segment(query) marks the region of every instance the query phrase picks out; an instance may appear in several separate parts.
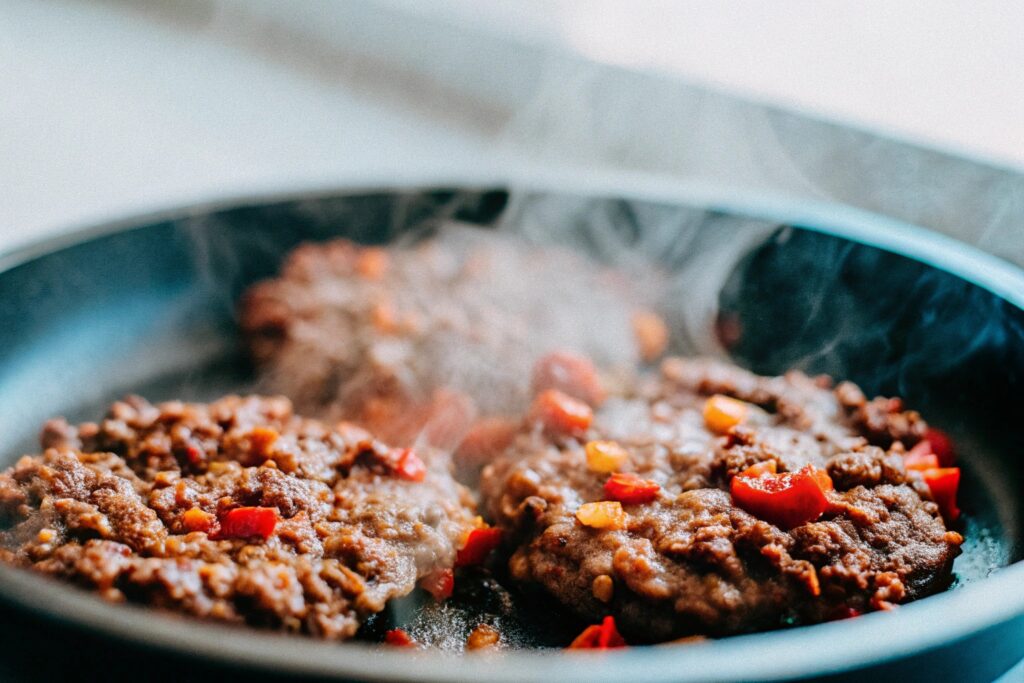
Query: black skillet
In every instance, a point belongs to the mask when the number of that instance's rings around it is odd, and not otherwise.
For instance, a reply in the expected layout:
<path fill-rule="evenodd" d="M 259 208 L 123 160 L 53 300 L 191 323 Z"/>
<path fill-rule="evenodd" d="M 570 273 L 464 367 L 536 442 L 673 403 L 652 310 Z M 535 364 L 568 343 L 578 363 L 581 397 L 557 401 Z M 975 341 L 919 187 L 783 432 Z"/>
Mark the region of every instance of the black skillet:
<path fill-rule="evenodd" d="M 411 190 L 312 194 L 193 209 L 99 227 L 28 247 L 0 258 L 0 447 L 5 465 L 34 448 L 35 433 L 48 416 L 95 420 L 109 401 L 132 391 L 154 400 L 173 398 L 203 400 L 252 387 L 253 374 L 239 348 L 233 306 L 246 285 L 274 273 L 286 251 L 300 242 L 341 235 L 377 244 L 443 216 L 488 228 L 539 216 L 556 222 L 580 247 L 606 257 L 607 245 L 587 228 L 596 220 L 610 227 L 619 244 L 640 243 L 665 265 L 687 272 L 686 282 L 712 281 L 719 317 L 703 324 L 727 326 L 729 350 L 736 361 L 762 373 L 776 373 L 793 366 L 858 381 L 869 393 L 899 394 L 954 436 L 961 453 L 965 545 L 951 590 L 885 614 L 692 645 L 638 648 L 591 657 L 547 649 L 575 625 L 554 606 L 525 599 L 511 612 L 500 591 L 477 587 L 444 612 L 410 599 L 369 625 L 368 632 L 393 624 L 459 637 L 481 615 L 507 618 L 509 640 L 525 649 L 488 657 L 382 651 L 361 643 L 335 644 L 201 623 L 140 608 L 109 605 L 93 596 L 22 571 L 0 566 L 0 671 L 7 679 L 52 677 L 234 680 L 305 676 L 346 679 L 497 681 L 546 680 L 734 680 L 814 677 L 851 681 L 867 675 L 904 680 L 991 680 L 1024 656 L 1024 505 L 1021 501 L 1024 445 L 1024 275 L 1011 266 L 933 233 L 832 207 L 625 200 L 499 190 Z M 645 230 L 676 221 L 688 237 L 685 245 L 645 241 Z M 750 246 L 723 274 L 710 267 L 723 239 Z M 668 310 L 684 340 L 711 336 L 713 329 L 693 330 L 693 317 Z"/>

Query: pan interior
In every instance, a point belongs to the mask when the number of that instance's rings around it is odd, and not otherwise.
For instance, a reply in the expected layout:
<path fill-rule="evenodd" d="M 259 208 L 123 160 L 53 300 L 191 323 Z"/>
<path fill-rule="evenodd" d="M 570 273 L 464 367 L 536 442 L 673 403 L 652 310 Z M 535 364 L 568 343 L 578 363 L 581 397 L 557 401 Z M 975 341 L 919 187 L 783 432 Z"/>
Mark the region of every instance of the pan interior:
<path fill-rule="evenodd" d="M 503 191 L 456 192 L 434 191 L 315 197 L 194 213 L 110 232 L 11 266 L 0 277 L 0 396 L 4 397 L 0 449 L 5 467 L 22 454 L 34 452 L 37 431 L 46 418 L 62 414 L 70 420 L 96 420 L 111 401 L 133 392 L 155 401 L 167 399 L 206 400 L 253 387 L 253 372 L 240 349 L 234 319 L 234 304 L 246 285 L 275 273 L 284 254 L 299 242 L 342 235 L 367 243 L 383 243 L 443 216 L 488 228 L 526 221 L 561 226 L 556 234 L 604 259 L 608 246 L 586 227 L 600 221 L 621 240 L 641 242 L 666 267 L 682 272 L 684 286 L 665 313 L 677 328 L 678 352 L 694 351 L 709 339 L 723 340 L 735 362 L 767 375 L 794 367 L 856 381 L 870 394 L 899 395 L 955 438 L 963 464 L 964 553 L 955 563 L 956 586 L 983 579 L 995 570 L 1024 558 L 1021 502 L 1022 470 L 1015 455 L 1024 451 L 1024 438 L 1013 420 L 1024 383 L 1024 313 L 978 285 L 905 256 L 830 235 L 827 226 L 801 226 L 697 208 L 553 195 L 512 195 Z M 414 597 L 369 624 L 370 631 L 401 624 L 421 631 L 442 620 L 462 632 L 486 616 L 503 615 L 510 641 L 530 646 L 560 643 L 572 619 L 527 607 L 510 612 L 495 591 L 469 591 L 442 612 Z M 710 277 L 713 316 L 696 319 L 686 296 Z M 687 240 L 647 240 L 645 230 L 670 231 L 676 225 Z M 742 253 L 723 252 L 723 245 L 743 245 Z"/>

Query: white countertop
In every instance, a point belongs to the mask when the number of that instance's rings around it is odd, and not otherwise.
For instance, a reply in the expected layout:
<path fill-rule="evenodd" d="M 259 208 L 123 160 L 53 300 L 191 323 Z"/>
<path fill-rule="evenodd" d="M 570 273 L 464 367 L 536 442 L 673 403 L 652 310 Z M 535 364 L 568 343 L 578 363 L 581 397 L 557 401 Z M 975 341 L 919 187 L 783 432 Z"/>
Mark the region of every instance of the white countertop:
<path fill-rule="evenodd" d="M 0 0 L 0 248 L 83 223 L 262 188 L 343 183 L 354 177 L 388 179 L 427 173 L 443 177 L 458 168 L 503 169 L 517 153 L 514 143 L 496 147 L 454 115 L 443 116 L 393 96 L 408 84 L 390 82 L 391 92 L 364 81 L 375 65 L 349 75 L 314 71 L 316 57 L 295 46 L 294 59 L 270 60 L 255 47 L 261 41 L 287 41 L 289 36 L 259 35 L 262 26 L 250 16 L 275 11 L 273 3 L 195 2 L 172 9 L 160 3 Z M 391 0 L 385 4 L 446 21 L 581 53 L 595 59 L 660 71 L 1012 163 L 1024 168 L 1024 69 L 1024 42 L 1019 39 L 1024 7 L 1018 3 L 933 1 L 889 2 L 696 3 L 523 0 L 503 5 L 456 0 L 444 4 Z M 341 10 L 371 12 L 373 3 L 311 0 L 302 5 L 311 23 L 345 20 Z M 253 22 L 248 44 L 239 40 L 248 21 Z"/>
<path fill-rule="evenodd" d="M 717 2 L 592 0 L 520 0 L 502 5 L 471 0 L 451 0 L 441 5 L 415 0 L 389 0 L 389 4 L 430 15 L 447 15 L 454 21 L 514 34 L 528 41 L 567 45 L 594 60 L 665 73 L 751 97 L 949 149 L 1024 167 L 1024 71 L 1018 67 L 1024 63 L 1024 4 L 1005 0 L 983 0 L 967 3 L 957 0 L 790 0 L 781 4 L 754 0 L 726 0 Z"/>

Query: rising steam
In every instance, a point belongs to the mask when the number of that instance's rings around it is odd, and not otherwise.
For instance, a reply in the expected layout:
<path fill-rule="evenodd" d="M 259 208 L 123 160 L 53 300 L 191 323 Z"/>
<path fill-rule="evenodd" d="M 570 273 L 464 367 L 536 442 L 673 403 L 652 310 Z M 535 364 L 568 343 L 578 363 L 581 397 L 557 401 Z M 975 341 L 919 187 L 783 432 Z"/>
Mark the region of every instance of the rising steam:
<path fill-rule="evenodd" d="M 714 327 L 720 289 L 737 264 L 775 226 L 764 222 L 724 217 L 688 208 L 523 193 L 512 195 L 497 222 L 485 228 L 456 220 L 454 207 L 469 205 L 473 196 L 456 197 L 421 224 L 393 226 L 395 236 L 384 251 L 370 251 L 346 241 L 302 246 L 284 264 L 282 277 L 255 287 L 243 306 L 242 322 L 255 356 L 263 361 L 263 390 L 287 394 L 302 412 L 330 419 L 350 419 L 370 426 L 380 435 L 398 442 L 420 442 L 426 433 L 433 444 L 454 447 L 468 424 L 477 416 L 520 414 L 529 399 L 531 370 L 538 359 L 551 352 L 567 351 L 592 359 L 611 388 L 628 379 L 640 365 L 643 354 L 634 331 L 637 317 L 654 313 L 669 324 L 671 352 L 711 354 L 722 351 Z"/>

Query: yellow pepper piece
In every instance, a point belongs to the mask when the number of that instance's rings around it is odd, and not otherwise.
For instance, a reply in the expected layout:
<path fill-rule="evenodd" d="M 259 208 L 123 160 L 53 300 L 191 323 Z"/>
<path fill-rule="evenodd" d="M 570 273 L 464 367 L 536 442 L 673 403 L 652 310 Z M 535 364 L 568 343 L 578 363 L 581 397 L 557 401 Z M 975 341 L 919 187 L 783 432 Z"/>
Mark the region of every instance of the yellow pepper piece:
<path fill-rule="evenodd" d="M 591 528 L 612 530 L 625 528 L 627 523 L 627 516 L 620 503 L 616 501 L 600 501 L 602 502 L 587 503 L 580 506 L 576 512 L 576 517 L 580 523 Z"/>
<path fill-rule="evenodd" d="M 705 403 L 703 414 L 706 426 L 713 432 L 720 434 L 726 434 L 734 427 L 746 419 L 749 408 L 748 404 L 727 396 L 717 394 L 710 397 Z"/>
<path fill-rule="evenodd" d="M 585 446 L 587 465 L 590 470 L 601 473 L 610 473 L 622 470 L 629 458 L 629 452 L 615 441 L 588 441 Z"/>

